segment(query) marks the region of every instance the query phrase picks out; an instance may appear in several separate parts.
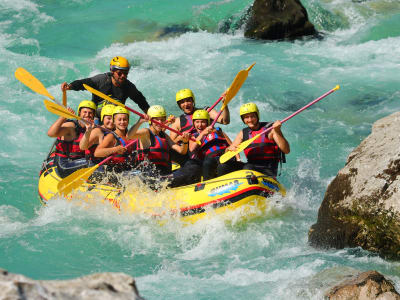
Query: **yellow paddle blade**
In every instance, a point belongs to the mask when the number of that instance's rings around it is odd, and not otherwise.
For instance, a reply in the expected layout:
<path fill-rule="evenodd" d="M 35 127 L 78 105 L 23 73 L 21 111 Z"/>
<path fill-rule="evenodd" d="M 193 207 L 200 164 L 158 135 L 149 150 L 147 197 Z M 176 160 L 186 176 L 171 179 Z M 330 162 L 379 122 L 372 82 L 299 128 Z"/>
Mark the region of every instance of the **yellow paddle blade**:
<path fill-rule="evenodd" d="M 28 87 L 33 91 L 44 96 L 46 96 L 53 100 L 55 100 L 55 99 L 47 90 L 40 81 L 36 78 L 30 73 L 28 71 L 21 67 L 20 67 L 16 69 L 15 73 L 15 77 L 21 82 Z"/>
<path fill-rule="evenodd" d="M 237 93 L 243 84 L 246 80 L 249 72 L 255 64 L 254 62 L 252 65 L 245 70 L 243 70 L 239 71 L 227 92 L 221 110 L 226 107 L 231 100 Z"/>
<path fill-rule="evenodd" d="M 81 169 L 76 171 L 70 175 L 64 178 L 59 182 L 57 186 L 58 190 L 59 193 L 63 195 L 67 195 L 87 181 L 87 180 L 99 166 L 98 164 L 94 166 L 93 167 Z"/>
<path fill-rule="evenodd" d="M 62 117 L 69 119 L 76 119 L 81 120 L 81 117 L 78 116 L 72 113 L 66 108 L 62 106 L 48 100 L 44 100 L 44 103 L 48 111 L 49 111 Z"/>
<path fill-rule="evenodd" d="M 236 151 L 229 151 L 223 154 L 220 158 L 220 163 L 224 163 L 232 158 L 245 149 L 255 140 L 261 135 L 259 134 L 258 134 L 252 138 L 241 143 Z"/>
<path fill-rule="evenodd" d="M 93 94 L 94 94 L 110 102 L 115 104 L 116 105 L 126 108 L 126 107 L 123 103 L 119 102 L 118 101 L 91 87 L 85 84 L 83 84 L 84 88 Z"/>

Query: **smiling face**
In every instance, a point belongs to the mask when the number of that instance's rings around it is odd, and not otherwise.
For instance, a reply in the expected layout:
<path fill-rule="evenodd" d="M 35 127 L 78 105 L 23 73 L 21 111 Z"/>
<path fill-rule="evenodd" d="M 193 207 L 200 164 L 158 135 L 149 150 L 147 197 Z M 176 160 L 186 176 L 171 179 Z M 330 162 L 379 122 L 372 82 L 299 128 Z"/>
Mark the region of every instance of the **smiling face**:
<path fill-rule="evenodd" d="M 117 85 L 122 85 L 127 79 L 127 78 L 129 71 L 125 70 L 116 70 L 112 72 L 112 75 L 114 80 Z"/>
<path fill-rule="evenodd" d="M 192 114 L 194 111 L 194 102 L 193 98 L 189 97 L 190 98 L 186 98 L 179 101 L 177 103 L 181 110 L 186 114 Z"/>
<path fill-rule="evenodd" d="M 208 125 L 208 120 L 198 119 L 197 119 L 193 121 L 193 124 L 196 130 L 199 132 L 203 131 Z"/>
<path fill-rule="evenodd" d="M 84 107 L 80 109 L 79 116 L 83 119 L 87 121 L 93 121 L 94 119 L 94 110 L 90 108 L 89 108 Z"/>
<path fill-rule="evenodd" d="M 115 114 L 114 117 L 114 123 L 117 129 L 122 130 L 122 131 L 126 130 L 129 124 L 129 118 L 127 114 Z"/>
<path fill-rule="evenodd" d="M 113 130 L 112 129 L 114 128 L 114 124 L 112 118 L 112 116 L 110 115 L 105 115 L 103 118 L 103 126 L 107 129 Z"/>
<path fill-rule="evenodd" d="M 158 132 L 162 131 L 164 128 L 161 126 L 153 122 L 151 122 L 151 126 Z M 161 123 L 165 123 L 166 121 L 166 117 L 155 117 L 150 119 L 153 120 L 157 121 Z"/>
<path fill-rule="evenodd" d="M 253 113 L 244 114 L 242 117 L 244 123 L 251 129 L 255 128 L 259 125 L 258 124 L 259 121 L 256 113 L 252 112 Z"/>

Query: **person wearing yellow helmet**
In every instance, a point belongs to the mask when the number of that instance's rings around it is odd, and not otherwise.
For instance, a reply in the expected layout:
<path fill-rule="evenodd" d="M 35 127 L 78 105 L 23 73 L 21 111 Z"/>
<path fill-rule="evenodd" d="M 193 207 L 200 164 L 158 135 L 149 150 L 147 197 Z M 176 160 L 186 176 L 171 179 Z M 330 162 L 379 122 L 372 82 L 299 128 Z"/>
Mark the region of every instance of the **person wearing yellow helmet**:
<path fill-rule="evenodd" d="M 129 130 L 129 138 L 134 139 L 139 139 L 137 161 L 141 170 L 149 176 L 160 175 L 164 176 L 172 173 L 170 152 L 173 150 L 181 154 L 187 154 L 188 146 L 189 133 L 184 133 L 182 145 L 178 145 L 171 139 L 169 135 L 165 133 L 165 129 L 151 121 L 154 120 L 165 124 L 167 117 L 165 109 L 159 105 L 154 105 L 149 108 L 147 118 L 140 118 L 134 126 Z M 149 121 L 149 128 L 139 128 L 142 124 Z M 151 170 L 153 165 L 157 174 L 156 174 Z M 149 161 L 152 164 L 148 164 Z"/>
<path fill-rule="evenodd" d="M 86 124 L 86 131 L 79 144 L 80 148 L 86 151 L 86 157 L 87 157 L 94 162 L 98 162 L 99 160 L 95 158 L 94 153 L 97 146 L 102 142 L 104 137 L 111 131 L 114 129 L 113 119 L 112 117 L 115 106 L 110 104 L 103 106 L 101 113 L 101 123 L 102 123 L 101 127 L 94 127 L 94 124 Z"/>
<path fill-rule="evenodd" d="M 52 124 L 47 133 L 49 137 L 57 137 L 55 155 L 55 163 L 59 172 L 61 177 L 67 176 L 80 168 L 87 166 L 87 160 L 85 157 L 85 151 L 79 147 L 80 140 L 83 138 L 86 129 L 83 123 L 76 120 L 67 120 L 66 118 L 60 117 Z M 90 123 L 93 122 L 96 106 L 92 101 L 84 100 L 80 102 L 78 109 L 78 115 L 84 120 Z M 74 113 L 73 109 L 67 108 L 70 112 Z"/>
<path fill-rule="evenodd" d="M 208 180 L 217 176 L 221 176 L 237 169 L 236 163 L 233 159 L 223 164 L 219 164 L 219 158 L 231 143 L 231 141 L 227 135 L 223 132 L 221 128 L 213 128 L 210 124 L 210 118 L 209 113 L 205 110 L 196 110 L 193 114 L 193 123 L 195 131 L 193 135 L 200 144 L 193 141 L 189 141 L 190 160 L 185 164 L 184 169 L 188 163 L 191 165 L 197 164 L 201 165 L 201 173 L 203 177 L 203 180 Z"/>
<path fill-rule="evenodd" d="M 130 141 L 128 135 L 129 115 L 129 111 L 124 108 L 119 106 L 115 106 L 112 112 L 112 119 L 115 129 L 112 134 L 108 134 L 104 137 L 103 141 L 99 144 L 94 153 L 95 157 L 101 157 L 101 158 L 116 154 L 107 164 L 109 166 L 115 171 L 118 172 L 129 170 L 133 167 L 132 156 L 133 151 L 136 149 L 135 143 L 126 148 L 126 146 Z"/>
<path fill-rule="evenodd" d="M 193 124 L 192 117 L 193 113 L 197 110 L 195 103 L 195 97 L 193 91 L 189 89 L 182 89 L 177 92 L 175 97 L 177 105 L 183 112 L 178 119 L 177 117 L 171 127 L 179 131 L 184 132 L 190 132 L 193 128 Z M 228 107 L 226 107 L 218 119 L 217 123 L 226 125 L 230 123 L 230 115 Z M 174 155 L 174 161 L 179 162 L 182 166 L 187 160 L 189 156 L 180 156 Z M 171 132 L 171 138 L 179 144 L 181 137 L 175 133 Z M 209 113 L 211 119 L 215 119 L 219 113 L 213 109 Z M 203 108 L 207 110 L 207 107 Z"/>
<path fill-rule="evenodd" d="M 250 102 L 242 105 L 239 112 L 241 118 L 243 122 L 247 127 L 240 131 L 231 145 L 226 149 L 229 151 L 236 151 L 238 146 L 243 142 L 251 138 L 265 130 L 267 128 L 272 126 L 272 130 L 263 134 L 244 150 L 245 155 L 247 159 L 247 163 L 244 164 L 243 169 L 255 170 L 270 176 L 277 177 L 279 163 L 285 162 L 285 154 L 290 153 L 290 147 L 281 130 L 281 122 L 278 120 L 274 122 L 260 122 L 260 115 L 258 107 L 255 103 Z"/>
<path fill-rule="evenodd" d="M 70 83 L 64 82 L 61 85 L 61 91 L 72 90 L 85 90 L 83 84 L 86 84 L 95 89 L 111 97 L 124 104 L 129 96 L 142 110 L 145 114 L 149 107 L 149 105 L 146 99 L 133 83 L 127 79 L 128 74 L 131 67 L 127 59 L 121 56 L 116 56 L 110 60 L 110 72 L 83 79 L 76 80 Z M 98 96 L 93 94 L 92 97 L 92 101 L 98 106 L 97 117 L 100 118 L 101 111 L 102 107 L 106 104 L 105 100 Z"/>

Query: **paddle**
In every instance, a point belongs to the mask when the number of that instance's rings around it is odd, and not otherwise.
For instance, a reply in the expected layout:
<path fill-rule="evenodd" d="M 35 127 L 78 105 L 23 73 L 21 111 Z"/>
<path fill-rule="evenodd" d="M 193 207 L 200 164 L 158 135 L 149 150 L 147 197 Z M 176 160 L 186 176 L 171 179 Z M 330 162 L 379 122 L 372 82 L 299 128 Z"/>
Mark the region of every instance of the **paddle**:
<path fill-rule="evenodd" d="M 58 192 L 63 195 L 67 195 L 68 194 L 73 190 L 77 188 L 83 184 L 93 173 L 97 168 L 113 158 L 113 157 L 118 154 L 116 153 L 108 157 L 96 165 L 92 167 L 80 169 L 71 174 L 60 181 L 57 186 Z M 132 140 L 124 147 L 128 147 L 133 144 L 136 140 Z"/>
<path fill-rule="evenodd" d="M 251 66 L 244 70 L 239 71 L 231 85 L 227 91 L 226 95 L 219 113 L 218 114 L 211 125 L 213 127 L 222 113 L 225 108 L 232 99 L 237 93 L 243 84 L 246 80 L 249 72 L 255 64 L 254 62 Z"/>
<path fill-rule="evenodd" d="M 60 104 L 47 90 L 40 81 L 36 78 L 30 73 L 28 71 L 21 67 L 20 67 L 16 69 L 15 73 L 15 77 L 21 82 L 33 91 L 44 96 L 48 97 L 57 103 Z"/>
<path fill-rule="evenodd" d="M 220 157 L 220 163 L 223 163 L 227 161 L 242 151 L 249 146 L 249 145 L 263 134 L 268 132 L 274 128 L 270 127 L 258 134 L 252 138 L 243 142 L 238 146 L 236 151 L 229 151 L 224 154 Z M 337 86 L 324 94 L 311 102 L 291 115 L 287 117 L 281 121 L 282 124 L 301 112 L 317 102 L 321 100 L 327 96 L 340 88 L 339 84 Z"/>
<path fill-rule="evenodd" d="M 128 110 L 138 115 L 142 118 L 146 117 L 145 116 L 139 112 L 132 109 L 128 107 L 122 103 L 110 97 L 91 87 L 85 84 L 82 85 L 90 92 L 106 100 L 115 104 L 116 105 L 123 107 Z M 179 135 L 183 136 L 183 133 L 180 132 L 162 123 L 155 120 L 152 120 L 152 122 Z M 193 142 L 199 143 L 197 140 L 190 136 L 190 140 L 195 141 Z"/>
<path fill-rule="evenodd" d="M 44 101 L 45 107 L 46 105 L 47 110 L 62 117 L 69 119 L 76 119 L 83 122 L 87 124 L 91 123 L 87 121 L 71 112 L 66 108 L 63 106 L 45 99 Z M 99 128 L 107 132 L 112 132 L 111 130 L 95 124 L 94 127 Z"/>
<path fill-rule="evenodd" d="M 65 89 L 63 92 L 62 101 L 64 106 L 67 107 L 67 95 Z"/>

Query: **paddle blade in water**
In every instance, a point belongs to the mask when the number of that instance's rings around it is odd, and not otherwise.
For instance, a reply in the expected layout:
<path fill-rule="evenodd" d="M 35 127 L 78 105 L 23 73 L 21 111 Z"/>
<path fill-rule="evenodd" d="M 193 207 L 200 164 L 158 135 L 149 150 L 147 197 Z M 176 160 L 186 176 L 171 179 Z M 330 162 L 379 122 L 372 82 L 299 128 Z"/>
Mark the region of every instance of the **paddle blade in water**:
<path fill-rule="evenodd" d="M 44 103 L 48 111 L 49 111 L 62 117 L 69 119 L 76 119 L 80 120 L 81 118 L 78 116 L 72 113 L 66 108 L 62 106 L 48 100 L 44 100 Z"/>
<path fill-rule="evenodd" d="M 78 188 L 87 181 L 87 180 L 99 166 L 100 165 L 95 165 L 94 167 L 86 168 L 78 170 L 63 179 L 59 182 L 57 186 L 59 193 L 63 195 L 67 195 L 73 191 L 73 190 Z"/>
<path fill-rule="evenodd" d="M 21 82 L 35 92 L 44 96 L 48 97 L 53 100 L 55 100 L 55 99 L 47 90 L 40 81 L 36 78 L 30 73 L 28 71 L 21 67 L 20 67 L 16 69 L 15 73 L 15 77 Z"/>

